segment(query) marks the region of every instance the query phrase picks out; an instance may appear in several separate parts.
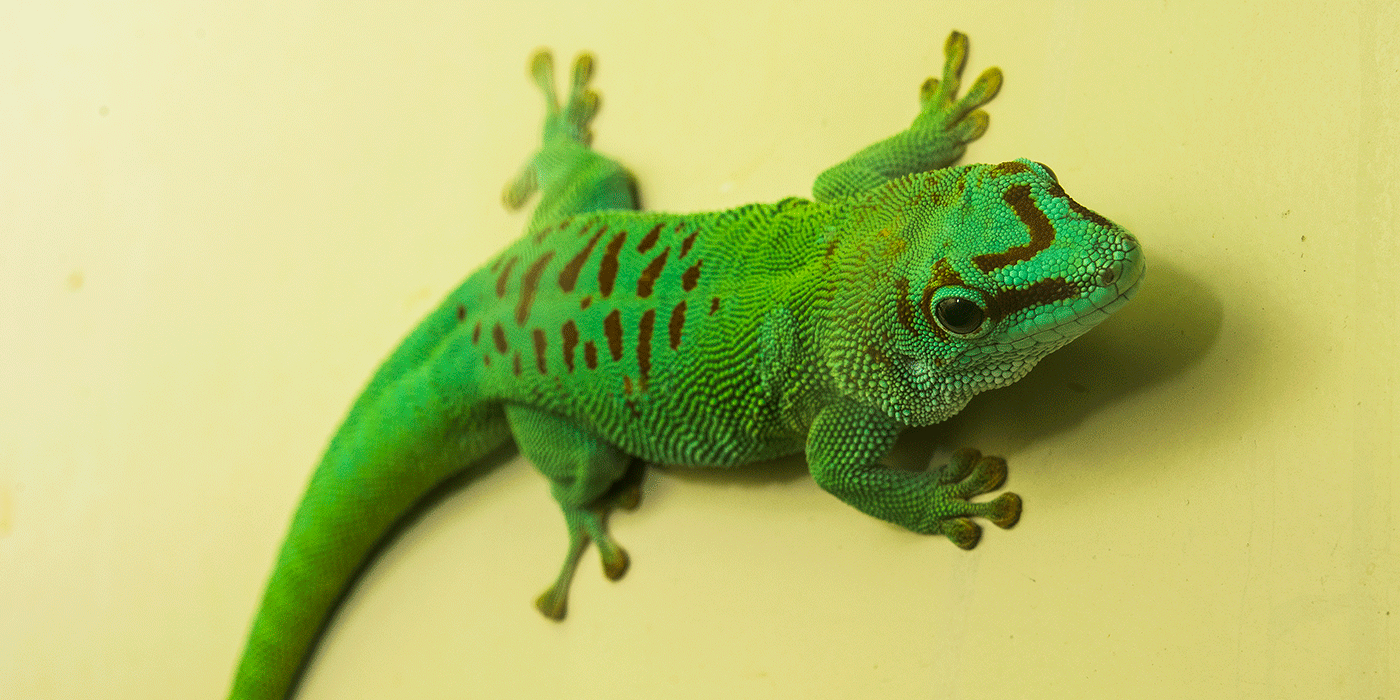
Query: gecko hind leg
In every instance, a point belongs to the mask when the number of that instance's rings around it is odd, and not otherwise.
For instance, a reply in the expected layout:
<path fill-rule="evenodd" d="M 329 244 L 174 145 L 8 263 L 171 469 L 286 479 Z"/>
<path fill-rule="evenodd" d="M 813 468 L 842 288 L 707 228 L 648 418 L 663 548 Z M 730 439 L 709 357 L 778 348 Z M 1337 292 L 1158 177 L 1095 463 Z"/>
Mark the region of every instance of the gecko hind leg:
<path fill-rule="evenodd" d="M 556 579 L 535 601 L 536 608 L 547 617 L 558 621 L 566 615 L 568 591 L 578 565 L 589 543 L 597 544 L 605 576 L 616 581 L 626 573 L 630 560 L 625 550 L 612 538 L 607 529 L 607 517 L 615 508 L 632 509 L 638 505 L 645 468 L 643 463 L 566 418 L 524 406 L 508 406 L 506 413 L 518 447 L 551 482 L 551 492 L 563 512 L 569 539 L 568 550 Z"/>
<path fill-rule="evenodd" d="M 637 209 L 638 201 L 635 180 L 623 166 L 590 148 L 593 136 L 590 125 L 599 110 L 600 100 L 597 92 L 588 87 L 594 71 L 594 59 L 589 53 L 580 54 L 573 65 L 569 93 L 563 104 L 559 100 L 554 78 L 553 56 L 546 50 L 540 50 L 531 58 L 530 75 L 545 99 L 545 115 L 540 148 L 505 186 L 501 201 L 510 210 L 520 209 L 538 189 L 543 193 L 531 222 L 531 227 L 573 214 L 606 209 Z"/>
<path fill-rule="evenodd" d="M 619 580 L 630 567 L 630 558 L 625 549 L 618 545 L 607 530 L 607 519 L 612 510 L 619 508 L 626 510 L 636 509 L 640 502 L 642 481 L 646 466 L 639 460 L 633 460 L 627 472 L 601 497 L 590 507 L 581 508 L 563 507 L 569 538 L 568 550 L 556 580 L 535 599 L 535 607 L 545 616 L 554 620 L 561 620 L 566 616 L 568 592 L 575 572 L 590 541 L 598 545 L 604 573 L 609 580 Z"/>

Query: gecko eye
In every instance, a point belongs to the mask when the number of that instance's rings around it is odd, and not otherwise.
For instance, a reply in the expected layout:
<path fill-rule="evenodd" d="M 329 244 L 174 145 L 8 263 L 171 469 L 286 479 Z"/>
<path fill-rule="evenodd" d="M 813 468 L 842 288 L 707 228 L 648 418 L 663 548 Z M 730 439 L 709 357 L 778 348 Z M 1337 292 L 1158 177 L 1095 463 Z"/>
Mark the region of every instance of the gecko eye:
<path fill-rule="evenodd" d="M 975 303 L 965 298 L 959 297 L 949 297 L 938 302 L 935 308 L 935 314 L 940 324 L 946 329 L 954 334 L 965 335 L 973 333 L 981 327 L 985 317 L 983 310 Z"/>

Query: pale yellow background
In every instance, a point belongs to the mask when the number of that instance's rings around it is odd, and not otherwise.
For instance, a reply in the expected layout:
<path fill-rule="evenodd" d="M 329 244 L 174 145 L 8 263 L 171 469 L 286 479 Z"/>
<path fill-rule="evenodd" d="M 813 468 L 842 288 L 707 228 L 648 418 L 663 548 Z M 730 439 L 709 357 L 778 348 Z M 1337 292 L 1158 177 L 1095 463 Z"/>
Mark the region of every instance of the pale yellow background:
<path fill-rule="evenodd" d="M 623 582 L 606 583 L 589 555 L 566 624 L 544 622 L 529 605 L 563 554 L 563 526 L 541 478 L 519 460 L 436 509 L 384 556 L 340 615 L 310 673 L 301 698 L 1400 698 L 1400 540 L 1397 536 L 1397 171 L 1400 161 L 1400 14 L 1391 3 L 775 3 L 729 3 L 5 2 L 0 20 L 0 698 L 221 698 L 285 524 L 323 444 L 375 364 L 437 299 L 523 225 L 498 207 L 499 189 L 535 145 L 541 105 L 523 70 L 534 47 L 596 51 L 604 102 L 595 144 L 634 168 L 650 207 L 689 211 L 806 194 L 814 174 L 911 120 L 919 81 L 938 70 L 948 29 L 971 35 L 970 74 L 999 64 L 1007 79 L 970 161 L 1032 158 L 1052 165 L 1071 195 L 1136 232 L 1150 261 L 1145 289 L 1125 310 L 1015 387 L 982 397 L 948 426 L 916 433 L 900 447 L 905 460 L 966 443 L 1007 456 L 1027 510 L 1016 530 L 991 532 L 972 553 L 871 520 L 820 491 L 795 463 L 741 475 L 653 474 L 642 509 L 614 521 L 635 565 Z"/>

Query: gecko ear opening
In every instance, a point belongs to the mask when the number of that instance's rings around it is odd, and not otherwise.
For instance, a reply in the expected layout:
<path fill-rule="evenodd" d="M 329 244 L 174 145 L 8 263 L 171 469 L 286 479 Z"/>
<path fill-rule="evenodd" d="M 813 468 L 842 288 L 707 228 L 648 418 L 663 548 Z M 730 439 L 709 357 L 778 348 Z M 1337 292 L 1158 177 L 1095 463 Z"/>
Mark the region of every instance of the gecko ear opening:
<path fill-rule="evenodd" d="M 985 313 L 981 307 L 971 300 L 961 297 L 949 297 L 937 302 L 935 309 L 935 315 L 938 321 L 947 331 L 959 335 L 967 335 L 977 332 L 981 327 L 985 319 Z"/>

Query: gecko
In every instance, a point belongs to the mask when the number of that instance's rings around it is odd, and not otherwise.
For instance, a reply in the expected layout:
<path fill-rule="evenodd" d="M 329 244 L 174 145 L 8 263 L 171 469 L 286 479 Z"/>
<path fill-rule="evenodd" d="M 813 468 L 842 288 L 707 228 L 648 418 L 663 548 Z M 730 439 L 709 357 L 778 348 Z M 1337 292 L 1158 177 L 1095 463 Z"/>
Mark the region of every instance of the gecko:
<path fill-rule="evenodd" d="M 945 40 L 942 76 L 921 84 L 919 112 L 909 128 L 858 152 L 816 177 L 811 196 L 686 215 L 640 210 L 636 180 L 624 166 L 592 149 L 591 124 L 601 102 L 590 84 L 595 61 L 585 52 L 572 67 L 570 93 L 560 102 L 549 52 L 535 53 L 529 70 L 546 101 L 542 145 L 503 191 L 503 204 L 515 210 L 540 193 L 524 235 L 470 275 L 380 365 L 332 438 L 292 519 L 237 668 L 231 698 L 268 700 L 290 696 L 336 606 L 395 528 L 430 493 L 511 444 L 545 476 L 564 517 L 568 539 L 563 565 L 534 605 L 549 619 L 565 618 L 569 585 L 589 543 L 596 546 L 608 579 L 623 577 L 630 559 L 606 528 L 611 511 L 637 507 L 646 464 L 727 468 L 804 452 L 814 482 L 854 508 L 918 533 L 942 535 L 964 550 L 976 547 L 982 533 L 978 518 L 1008 529 L 1021 517 L 1022 501 L 1014 492 L 974 501 L 1003 487 L 1006 460 L 964 447 L 942 465 L 918 472 L 889 468 L 880 462 L 905 428 L 935 424 L 957 413 L 976 394 L 1017 381 L 1043 357 L 1101 322 L 1135 295 L 1146 268 L 1141 248 L 1131 233 L 1068 197 L 1049 167 L 1029 160 L 954 166 L 970 142 L 984 135 L 990 119 L 983 109 L 1003 84 L 999 68 L 988 68 L 959 96 L 968 40 L 956 30 Z"/>

